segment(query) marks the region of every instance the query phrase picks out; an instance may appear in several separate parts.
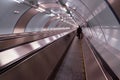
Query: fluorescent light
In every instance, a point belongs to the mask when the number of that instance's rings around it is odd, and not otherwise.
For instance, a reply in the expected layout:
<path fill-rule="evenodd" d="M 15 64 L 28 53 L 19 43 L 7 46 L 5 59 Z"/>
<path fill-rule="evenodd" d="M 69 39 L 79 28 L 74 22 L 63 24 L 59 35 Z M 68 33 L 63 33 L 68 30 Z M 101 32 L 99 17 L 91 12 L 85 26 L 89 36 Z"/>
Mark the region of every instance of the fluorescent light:
<path fill-rule="evenodd" d="M 51 13 L 49 16 L 54 16 L 56 15 Z"/>
<path fill-rule="evenodd" d="M 36 10 L 40 12 L 42 12 L 46 11 L 46 10 L 40 7 L 39 6 Z"/>
<path fill-rule="evenodd" d="M 67 11 L 66 8 L 62 7 L 61 6 L 61 10 L 62 10 L 66 12 Z"/>
<path fill-rule="evenodd" d="M 12 0 L 18 3 L 24 2 L 24 0 Z"/>

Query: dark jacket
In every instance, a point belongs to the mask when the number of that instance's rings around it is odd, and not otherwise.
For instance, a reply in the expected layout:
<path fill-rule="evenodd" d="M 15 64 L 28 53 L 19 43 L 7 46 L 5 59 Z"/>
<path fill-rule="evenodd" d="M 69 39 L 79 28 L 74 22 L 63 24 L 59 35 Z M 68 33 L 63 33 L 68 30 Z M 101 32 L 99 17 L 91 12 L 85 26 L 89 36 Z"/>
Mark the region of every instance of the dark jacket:
<path fill-rule="evenodd" d="M 81 27 L 78 27 L 77 29 L 77 33 L 79 36 L 82 32 L 82 31 Z"/>

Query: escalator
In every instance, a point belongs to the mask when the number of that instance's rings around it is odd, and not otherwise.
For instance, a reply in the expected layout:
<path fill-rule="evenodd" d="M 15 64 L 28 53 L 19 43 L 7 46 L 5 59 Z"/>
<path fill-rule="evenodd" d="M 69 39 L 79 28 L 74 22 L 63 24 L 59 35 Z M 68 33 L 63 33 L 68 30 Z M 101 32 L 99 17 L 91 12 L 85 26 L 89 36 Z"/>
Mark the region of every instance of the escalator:
<path fill-rule="evenodd" d="M 87 40 L 84 37 L 82 40 L 78 39 L 75 36 L 75 32 L 74 30 L 72 31 L 64 32 L 59 34 L 42 39 L 34 41 L 29 43 L 23 44 L 20 46 L 14 47 L 1 52 L 0 55 L 1 59 L 0 61 L 1 65 L 0 70 L 0 80 L 112 80 L 108 74 L 107 76 L 107 72 L 105 72 L 99 63 L 99 61 L 95 55 Z M 14 52 L 15 54 L 15 55 L 13 54 Z M 18 56 L 19 54 L 19 58 Z"/>

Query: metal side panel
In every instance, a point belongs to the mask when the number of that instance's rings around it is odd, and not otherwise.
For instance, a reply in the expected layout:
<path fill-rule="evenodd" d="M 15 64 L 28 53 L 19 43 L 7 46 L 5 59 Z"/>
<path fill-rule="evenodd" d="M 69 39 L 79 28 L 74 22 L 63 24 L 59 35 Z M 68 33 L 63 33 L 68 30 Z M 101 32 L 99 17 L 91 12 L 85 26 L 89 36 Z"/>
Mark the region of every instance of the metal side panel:
<path fill-rule="evenodd" d="M 33 55 L 22 62 L 16 66 L 2 74 L 0 77 L 0 80 L 46 80 L 50 75 L 59 61 L 62 56 L 65 52 L 67 48 L 71 42 L 74 36 L 74 33 L 72 33 L 70 34 L 65 36 L 61 38 L 49 45 L 40 50 Z"/>

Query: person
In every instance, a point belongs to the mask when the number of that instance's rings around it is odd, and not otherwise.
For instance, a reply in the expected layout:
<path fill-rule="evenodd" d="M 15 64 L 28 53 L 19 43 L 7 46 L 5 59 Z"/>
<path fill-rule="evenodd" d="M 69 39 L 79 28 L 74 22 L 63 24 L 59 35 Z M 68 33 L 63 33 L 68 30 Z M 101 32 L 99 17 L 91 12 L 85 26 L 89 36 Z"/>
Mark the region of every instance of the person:
<path fill-rule="evenodd" d="M 82 35 L 83 36 L 81 27 L 79 26 L 77 29 L 77 35 L 78 39 L 82 39 Z"/>

